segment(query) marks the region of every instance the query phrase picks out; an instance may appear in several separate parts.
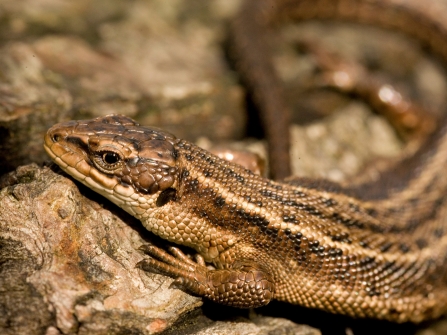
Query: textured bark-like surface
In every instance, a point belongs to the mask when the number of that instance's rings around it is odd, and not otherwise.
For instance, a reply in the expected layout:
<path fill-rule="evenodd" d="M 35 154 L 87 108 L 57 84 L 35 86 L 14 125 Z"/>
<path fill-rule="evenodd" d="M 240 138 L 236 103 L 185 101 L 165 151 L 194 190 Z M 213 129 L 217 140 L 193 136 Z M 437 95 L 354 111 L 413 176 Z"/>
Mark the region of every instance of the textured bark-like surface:
<path fill-rule="evenodd" d="M 201 300 L 175 289 L 169 289 L 170 279 L 136 270 L 135 265 L 144 256 L 135 249 L 145 242 L 137 230 L 97 203 L 82 196 L 73 182 L 48 168 L 39 168 L 33 164 L 20 168 L 2 181 L 5 186 L 0 193 L 0 237 L 1 241 L 0 304 L 2 312 L 0 316 L 1 334 L 44 334 L 52 329 L 55 334 L 101 334 L 134 333 L 149 334 L 164 330 L 181 316 L 201 305 Z"/>
<path fill-rule="evenodd" d="M 239 320 L 239 322 L 217 322 L 212 325 L 197 332 L 196 335 L 224 335 L 228 334 L 249 335 L 276 334 L 314 335 L 322 334 L 317 330 L 305 325 L 298 325 L 286 319 L 265 317 L 253 317 L 250 323 L 245 320 Z"/>
<path fill-rule="evenodd" d="M 48 328 L 52 327 L 56 323 L 54 311 L 48 305 L 44 297 L 31 283 L 27 282 L 28 277 L 38 270 L 39 266 L 35 257 L 25 247 L 23 241 L 13 239 L 1 234 L 0 241 L 0 258 L 1 262 L 0 273 L 0 285 L 1 289 L 0 294 L 0 328 L 3 334 L 44 334 Z"/>

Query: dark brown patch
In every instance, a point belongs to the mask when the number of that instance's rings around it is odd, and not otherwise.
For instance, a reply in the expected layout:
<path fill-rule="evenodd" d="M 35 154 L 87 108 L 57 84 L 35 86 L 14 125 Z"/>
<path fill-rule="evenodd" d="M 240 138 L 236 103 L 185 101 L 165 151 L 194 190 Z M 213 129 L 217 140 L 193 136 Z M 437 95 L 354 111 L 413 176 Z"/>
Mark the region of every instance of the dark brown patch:
<path fill-rule="evenodd" d="M 437 238 L 439 238 L 443 237 L 445 232 L 444 229 L 445 228 L 440 227 L 438 228 L 437 228 L 433 231 L 433 235 Z"/>
<path fill-rule="evenodd" d="M 415 241 L 415 242 L 418 247 L 418 248 L 422 250 L 424 248 L 428 246 L 428 243 L 425 239 L 421 238 L 420 238 Z"/>
<path fill-rule="evenodd" d="M 168 203 L 170 200 L 175 201 L 176 197 L 176 190 L 172 188 L 169 188 L 161 192 L 156 201 L 156 205 L 157 207 L 161 207 Z"/>
<path fill-rule="evenodd" d="M 406 244 L 404 243 L 402 243 L 399 245 L 399 249 L 404 253 L 406 253 L 410 251 L 410 247 Z"/>

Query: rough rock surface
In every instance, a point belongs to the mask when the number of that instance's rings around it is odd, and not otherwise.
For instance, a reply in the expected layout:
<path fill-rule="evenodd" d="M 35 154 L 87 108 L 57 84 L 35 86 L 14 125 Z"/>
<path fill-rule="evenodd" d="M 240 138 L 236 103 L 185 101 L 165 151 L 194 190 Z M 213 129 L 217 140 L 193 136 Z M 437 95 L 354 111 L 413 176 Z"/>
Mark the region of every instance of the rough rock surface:
<path fill-rule="evenodd" d="M 70 180 L 48 168 L 39 168 L 35 165 L 28 165 L 20 168 L 8 177 L 4 184 L 10 184 L 0 192 L 1 293 L 0 302 L 2 309 L 0 325 L 3 334 L 40 334 L 52 326 L 61 334 L 98 334 L 130 332 L 134 329 L 147 334 L 159 332 L 171 325 L 182 315 L 201 305 L 201 300 L 175 289 L 168 289 L 172 280 L 153 274 L 148 274 L 136 269 L 135 264 L 144 257 L 136 249 L 145 242 L 139 231 L 131 225 L 137 223 L 126 216 L 127 224 L 117 215 L 81 195 L 76 185 Z"/>

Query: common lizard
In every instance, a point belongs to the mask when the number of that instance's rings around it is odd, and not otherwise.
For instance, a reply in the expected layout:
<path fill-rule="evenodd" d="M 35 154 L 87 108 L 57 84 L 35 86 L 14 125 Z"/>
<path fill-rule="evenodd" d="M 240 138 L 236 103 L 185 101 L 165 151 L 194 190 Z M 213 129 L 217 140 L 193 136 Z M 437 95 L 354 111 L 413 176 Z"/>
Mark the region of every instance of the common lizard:
<path fill-rule="evenodd" d="M 439 128 L 413 156 L 402 159 L 396 166 L 380 175 L 377 180 L 353 186 L 341 186 L 327 181 L 296 178 L 289 182 L 276 182 L 254 174 L 240 166 L 223 160 L 188 142 L 158 129 L 141 126 L 128 117 L 111 115 L 90 120 L 65 122 L 54 126 L 45 135 L 45 150 L 63 170 L 139 219 L 146 229 L 169 241 L 195 249 L 200 255 L 195 263 L 176 248 L 170 247 L 172 255 L 150 244 L 142 249 L 151 256 L 138 264 L 143 270 L 162 272 L 176 279 L 175 283 L 193 293 L 227 305 L 244 308 L 262 306 L 275 299 L 357 317 L 371 317 L 400 322 L 409 321 L 418 322 L 439 316 L 447 310 L 447 233 L 447 180 L 444 174 L 447 158 L 447 131 L 445 118 Z M 375 23 L 386 8 L 401 3 L 402 11 L 396 14 L 410 16 L 415 13 L 404 6 L 407 2 L 390 0 L 346 1 L 318 1 L 331 7 L 339 17 Z M 430 21 L 431 25 L 421 19 L 424 26 L 414 32 L 426 42 L 440 55 L 447 53 L 447 48 L 435 45 L 444 32 L 445 23 Z M 284 9 L 293 5 L 308 6 L 316 1 L 258 1 L 259 4 L 275 4 Z M 207 268 L 206 263 L 214 265 L 214 271 Z M 317 9 L 308 17 L 316 17 Z M 366 9 L 375 11 L 372 16 Z"/>

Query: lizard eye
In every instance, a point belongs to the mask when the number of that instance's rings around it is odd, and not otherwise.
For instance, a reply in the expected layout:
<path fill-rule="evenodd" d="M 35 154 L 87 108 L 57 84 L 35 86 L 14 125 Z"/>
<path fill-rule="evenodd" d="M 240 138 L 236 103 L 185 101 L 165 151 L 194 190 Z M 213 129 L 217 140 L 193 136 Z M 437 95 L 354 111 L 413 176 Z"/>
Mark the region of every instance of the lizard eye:
<path fill-rule="evenodd" d="M 97 167 L 105 172 L 109 172 L 114 170 L 120 167 L 123 160 L 122 154 L 118 152 L 109 150 L 101 150 L 94 155 L 94 160 L 96 164 Z"/>
<path fill-rule="evenodd" d="M 102 158 L 105 163 L 109 165 L 114 165 L 119 162 L 121 158 L 120 157 L 117 153 L 113 152 L 106 152 L 102 154 Z"/>

